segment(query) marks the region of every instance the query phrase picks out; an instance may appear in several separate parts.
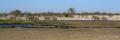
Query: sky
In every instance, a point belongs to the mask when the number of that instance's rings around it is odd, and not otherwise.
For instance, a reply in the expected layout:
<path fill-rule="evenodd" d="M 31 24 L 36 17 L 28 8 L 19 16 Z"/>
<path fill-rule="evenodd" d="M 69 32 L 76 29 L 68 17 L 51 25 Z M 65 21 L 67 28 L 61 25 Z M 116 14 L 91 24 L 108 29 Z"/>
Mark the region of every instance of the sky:
<path fill-rule="evenodd" d="M 9 12 L 15 10 L 21 10 L 23 12 L 27 11 L 32 12 L 66 12 L 67 10 L 67 9 L 71 8 L 71 7 L 76 9 L 77 12 L 94 12 L 98 11 L 103 12 L 120 12 L 120 7 L 119 3 L 120 5 L 120 0 L 0 0 L 0 12 Z"/>

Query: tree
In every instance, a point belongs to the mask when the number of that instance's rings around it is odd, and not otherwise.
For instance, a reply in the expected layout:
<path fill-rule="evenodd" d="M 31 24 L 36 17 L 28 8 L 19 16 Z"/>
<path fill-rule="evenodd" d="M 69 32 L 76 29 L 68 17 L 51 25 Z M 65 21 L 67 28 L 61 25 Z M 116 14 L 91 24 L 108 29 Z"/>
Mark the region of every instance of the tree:
<path fill-rule="evenodd" d="M 64 14 L 65 17 L 69 17 L 69 15 L 68 14 Z"/>
<path fill-rule="evenodd" d="M 20 16 L 21 15 L 21 11 L 19 10 L 15 10 L 9 13 L 15 16 Z"/>
<path fill-rule="evenodd" d="M 77 11 L 73 8 L 69 8 L 68 11 L 70 14 L 75 14 L 76 12 Z"/>
<path fill-rule="evenodd" d="M 111 19 L 114 15 L 113 14 L 109 14 L 109 16 Z"/>
<path fill-rule="evenodd" d="M 4 16 L 2 15 L 4 14 L 0 13 L 0 17 Z"/>
<path fill-rule="evenodd" d="M 69 8 L 68 10 L 68 14 L 65 16 L 69 17 L 73 17 L 74 16 L 72 15 L 76 13 L 74 8 Z"/>

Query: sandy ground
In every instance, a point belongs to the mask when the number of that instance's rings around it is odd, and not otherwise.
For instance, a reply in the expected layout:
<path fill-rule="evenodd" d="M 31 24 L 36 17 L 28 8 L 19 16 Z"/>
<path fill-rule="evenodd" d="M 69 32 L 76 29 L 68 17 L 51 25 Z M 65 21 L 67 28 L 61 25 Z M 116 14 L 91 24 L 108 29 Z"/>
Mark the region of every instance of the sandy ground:
<path fill-rule="evenodd" d="M 64 29 L 50 28 L 52 29 L 48 28 L 26 28 L 22 29 L 18 28 L 0 28 L 0 40 L 120 40 L 120 29 L 116 28 L 82 28 L 68 29 Z"/>

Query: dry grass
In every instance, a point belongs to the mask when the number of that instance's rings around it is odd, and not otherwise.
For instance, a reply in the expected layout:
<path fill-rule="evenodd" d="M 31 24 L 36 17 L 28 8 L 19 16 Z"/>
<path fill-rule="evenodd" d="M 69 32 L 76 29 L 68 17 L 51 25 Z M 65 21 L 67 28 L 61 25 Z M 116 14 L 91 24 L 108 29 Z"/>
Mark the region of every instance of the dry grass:
<path fill-rule="evenodd" d="M 85 21 L 84 22 L 80 21 L 74 21 L 72 22 L 68 22 L 68 24 L 76 27 L 120 27 L 120 22 L 119 21 L 117 22 L 112 21 L 114 22 L 105 22 L 107 21 L 99 22 L 100 21 L 96 22 L 88 21 L 89 22 Z"/>
<path fill-rule="evenodd" d="M 52 29 L 48 28 L 26 28 L 22 29 L 10 28 L 0 28 L 0 40 L 120 40 L 120 29 L 114 28 L 82 28 L 68 29 L 64 29 L 50 28 Z"/>

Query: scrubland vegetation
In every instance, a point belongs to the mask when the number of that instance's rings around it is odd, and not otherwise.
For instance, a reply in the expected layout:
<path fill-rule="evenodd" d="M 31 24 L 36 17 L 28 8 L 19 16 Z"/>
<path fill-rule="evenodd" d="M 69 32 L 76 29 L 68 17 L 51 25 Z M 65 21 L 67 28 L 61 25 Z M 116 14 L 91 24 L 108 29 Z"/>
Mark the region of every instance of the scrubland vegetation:
<path fill-rule="evenodd" d="M 93 14 L 102 15 L 109 15 L 111 17 L 114 15 L 119 15 L 119 13 L 113 13 L 99 12 L 94 12 L 90 13 L 88 12 L 76 13 L 74 8 L 70 8 L 69 10 L 68 8 L 68 12 L 58 13 L 51 12 L 39 13 L 24 12 L 22 12 L 19 10 L 15 10 L 11 12 L 6 14 L 7 13 L 0 13 L 0 16 L 2 17 L 8 15 L 16 16 L 14 17 L 10 17 L 9 19 L 5 20 L 0 19 L 0 24 L 29 24 L 35 26 L 48 26 L 63 27 L 120 27 L 119 23 L 120 25 L 120 21 L 107 21 L 106 22 L 106 18 L 102 18 L 105 19 L 105 21 L 99 21 L 98 22 L 99 18 L 95 17 L 94 16 L 95 20 L 87 21 L 63 21 L 65 20 L 61 21 L 53 20 L 48 20 L 50 19 L 49 16 L 53 16 L 53 18 L 56 14 L 56 16 L 59 15 L 57 16 L 61 15 L 66 17 L 66 18 L 70 17 L 74 17 L 71 15 L 76 14 L 89 15 L 87 14 L 95 15 Z M 45 15 L 49 18 L 44 18 L 47 20 L 39 20 L 34 16 L 38 15 L 37 16 Z M 16 20 L 16 17 L 20 17 L 23 16 L 23 15 L 29 18 L 26 20 Z"/>
<path fill-rule="evenodd" d="M 0 20 L 0 24 L 32 24 L 32 21 L 23 21 L 11 20 Z"/>
<path fill-rule="evenodd" d="M 77 27 L 75 28 L 86 27 L 120 27 L 120 21 L 23 21 L 9 20 L 0 20 L 0 24 L 29 24 L 35 26 L 40 26 L 38 27 L 45 26 L 53 26 L 58 28 L 61 27 L 67 27 L 70 28 L 68 27 L 73 28 Z"/>

